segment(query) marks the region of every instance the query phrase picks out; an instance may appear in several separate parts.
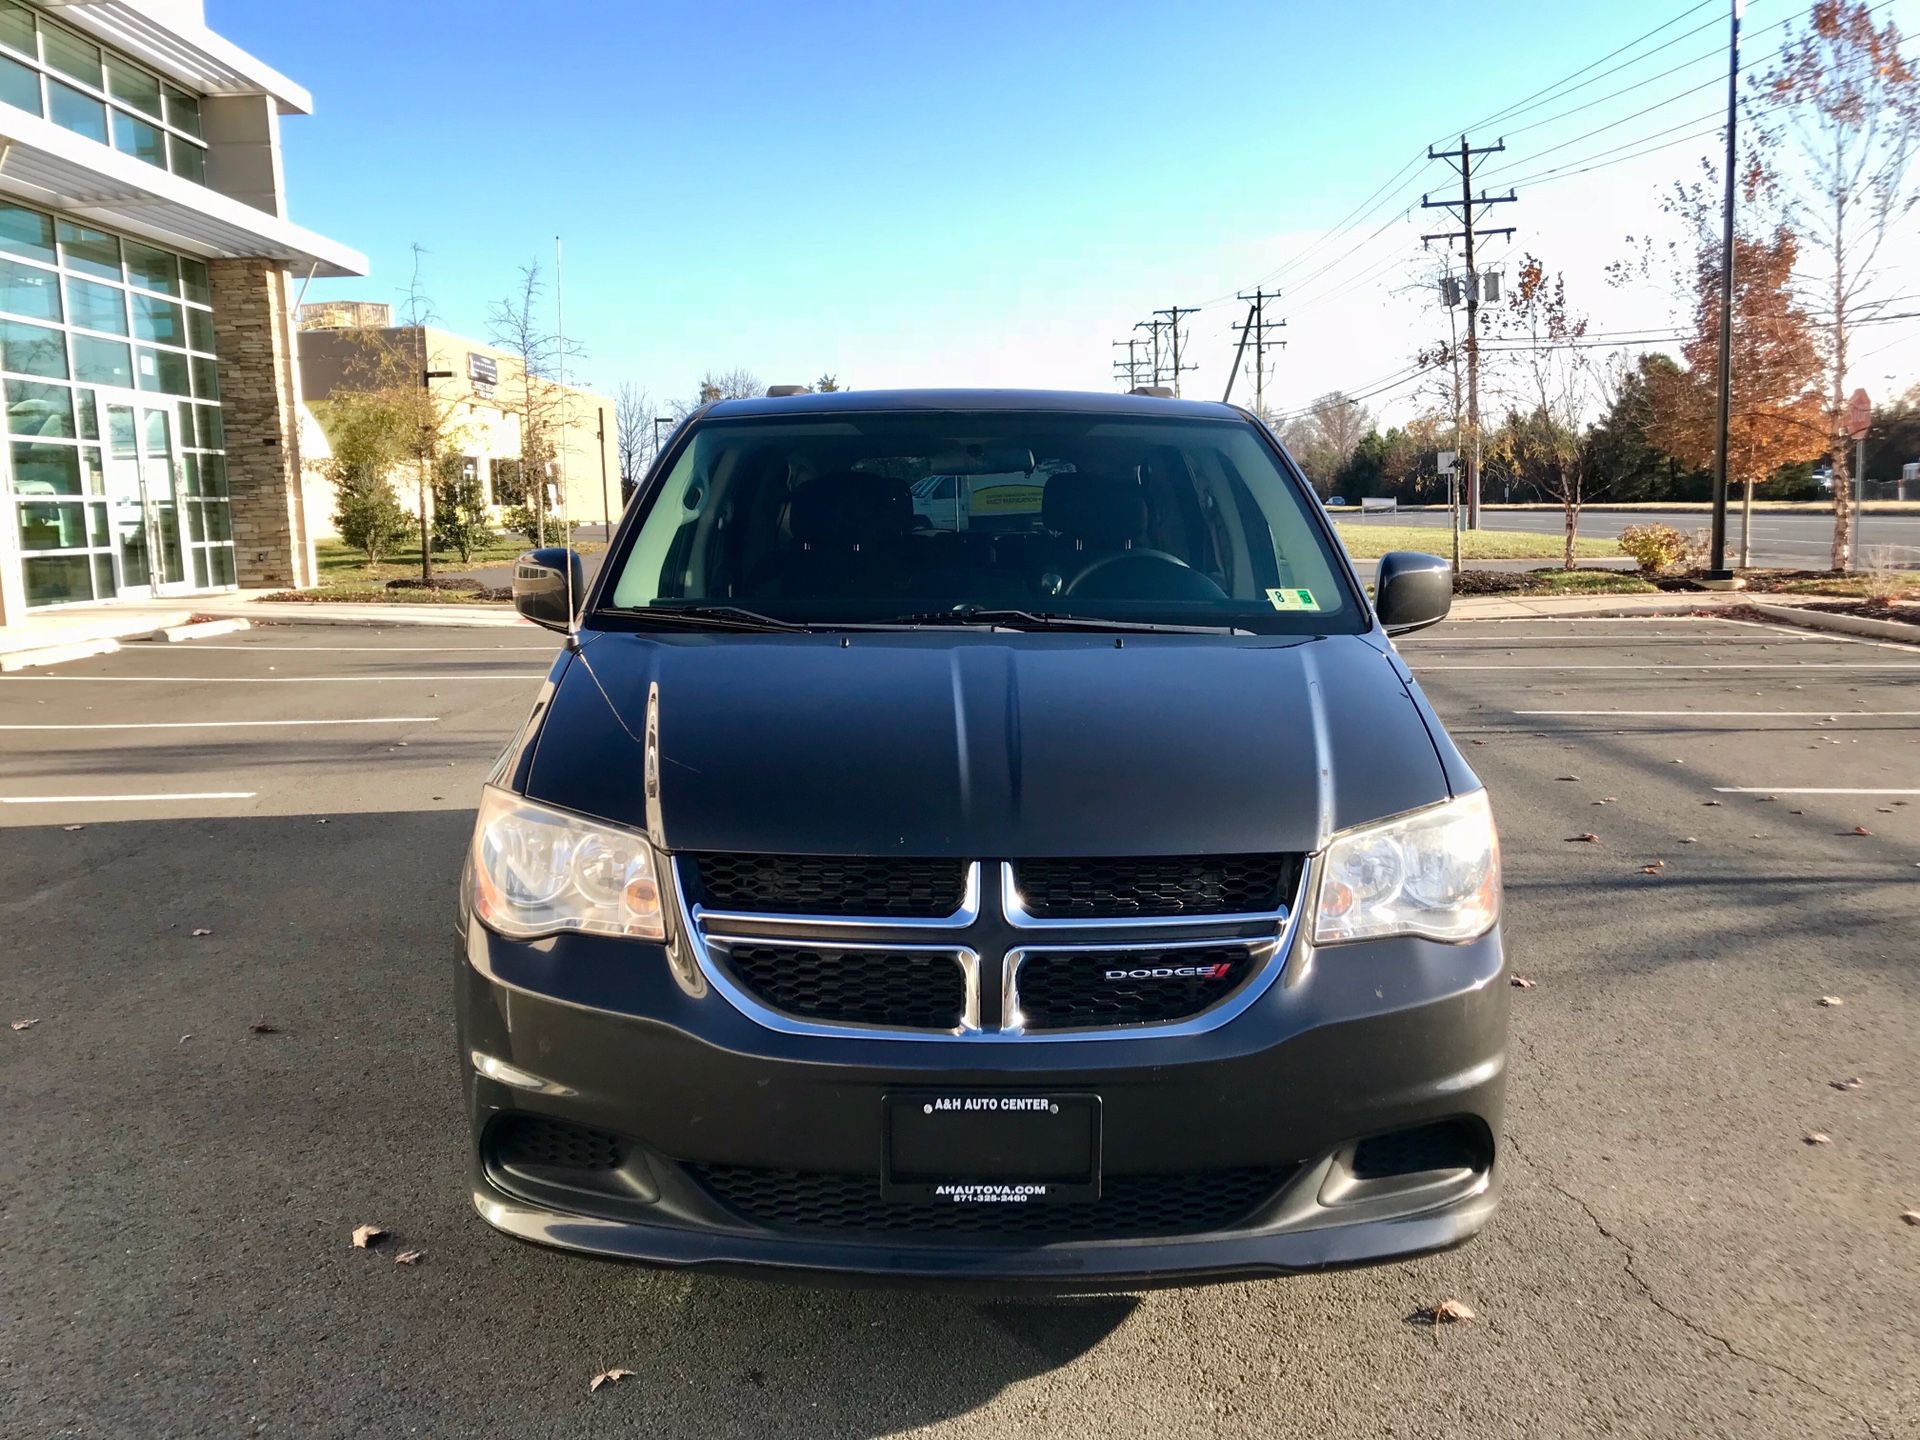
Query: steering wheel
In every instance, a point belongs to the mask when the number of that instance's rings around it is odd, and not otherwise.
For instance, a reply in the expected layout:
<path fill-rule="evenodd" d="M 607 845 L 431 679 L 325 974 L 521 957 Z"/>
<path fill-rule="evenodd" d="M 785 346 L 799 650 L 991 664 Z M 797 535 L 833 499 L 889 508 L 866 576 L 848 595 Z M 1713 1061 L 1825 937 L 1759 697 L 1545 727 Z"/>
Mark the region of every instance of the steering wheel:
<path fill-rule="evenodd" d="M 1136 548 L 1117 552 L 1097 559 L 1083 568 L 1064 587 L 1063 594 L 1074 595 L 1095 576 L 1114 567 L 1135 562 L 1146 562 L 1155 566 L 1170 566 L 1189 573 L 1187 577 L 1212 591 L 1218 592 L 1218 586 L 1204 576 L 1192 571 L 1187 562 L 1175 555 L 1155 549 Z"/>

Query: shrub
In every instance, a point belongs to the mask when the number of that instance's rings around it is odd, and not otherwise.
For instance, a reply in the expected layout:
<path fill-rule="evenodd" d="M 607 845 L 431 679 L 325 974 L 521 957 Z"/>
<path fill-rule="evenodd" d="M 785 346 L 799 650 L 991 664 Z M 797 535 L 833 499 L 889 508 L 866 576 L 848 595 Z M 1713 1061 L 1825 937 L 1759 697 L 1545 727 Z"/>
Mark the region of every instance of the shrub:
<path fill-rule="evenodd" d="M 541 543 L 535 514 L 531 506 L 517 505 L 506 509 L 503 514 L 503 522 L 508 529 L 523 536 L 535 544 Z M 580 522 L 576 520 L 564 520 L 558 515 L 549 512 L 545 519 L 545 544 L 569 544 Z"/>
<path fill-rule="evenodd" d="M 439 461 L 435 483 L 432 536 L 435 549 L 456 552 L 463 564 L 469 563 L 474 553 L 494 539 L 487 511 L 485 487 L 474 467 L 462 456 L 446 456 Z"/>
<path fill-rule="evenodd" d="M 336 505 L 333 520 L 343 540 L 363 552 L 369 564 L 375 563 L 416 533 L 417 519 L 402 506 L 385 475 L 362 467 L 343 471 L 336 480 Z"/>
<path fill-rule="evenodd" d="M 1642 574 L 1656 575 L 1679 568 L 1687 561 L 1693 548 L 1687 536 L 1673 527 L 1658 522 L 1626 527 L 1619 537 L 1620 548 L 1635 559 Z"/>

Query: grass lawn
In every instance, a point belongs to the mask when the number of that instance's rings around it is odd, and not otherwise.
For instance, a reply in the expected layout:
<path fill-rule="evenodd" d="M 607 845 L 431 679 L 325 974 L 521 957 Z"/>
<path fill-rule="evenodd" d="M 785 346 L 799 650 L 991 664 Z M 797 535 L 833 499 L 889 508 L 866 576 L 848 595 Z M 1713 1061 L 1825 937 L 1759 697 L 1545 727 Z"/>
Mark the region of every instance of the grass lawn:
<path fill-rule="evenodd" d="M 261 598 L 268 601 L 307 603 L 337 601 L 409 604 L 482 604 L 505 605 L 505 601 L 492 601 L 470 592 L 454 590 L 387 589 L 383 581 L 356 582 L 328 579 L 308 590 L 277 592 Z"/>
<path fill-rule="evenodd" d="M 316 540 L 317 567 L 322 584 L 346 583 L 382 585 L 390 579 L 417 578 L 420 572 L 420 553 L 417 544 L 393 552 L 376 564 L 368 566 L 361 551 L 334 537 Z M 452 574 L 507 564 L 534 547 L 520 535 L 497 536 L 494 542 L 474 552 L 472 560 L 463 564 L 456 553 L 434 551 L 435 572 Z M 577 542 L 573 548 L 585 555 L 605 548 L 598 542 Z"/>
<path fill-rule="evenodd" d="M 1452 538 L 1447 528 L 1383 524 L 1356 518 L 1351 520 L 1330 513 L 1351 556 L 1369 560 L 1398 549 L 1450 555 Z M 1526 559 L 1557 560 L 1563 555 L 1563 539 L 1559 534 L 1481 529 L 1461 532 L 1462 561 L 1481 559 Z M 1612 540 L 1581 539 L 1576 542 L 1577 557 L 1616 557 L 1623 554 Z"/>

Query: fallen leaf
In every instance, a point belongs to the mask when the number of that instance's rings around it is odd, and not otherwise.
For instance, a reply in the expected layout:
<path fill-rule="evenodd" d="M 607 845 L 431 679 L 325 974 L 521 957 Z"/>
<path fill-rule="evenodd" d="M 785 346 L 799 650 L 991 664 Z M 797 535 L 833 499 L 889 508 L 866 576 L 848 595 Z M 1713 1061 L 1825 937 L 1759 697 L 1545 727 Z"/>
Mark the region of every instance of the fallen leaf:
<path fill-rule="evenodd" d="M 1537 982 L 1529 978 L 1516 975 L 1510 978 L 1510 985 L 1514 988 L 1528 989 L 1535 988 Z"/>
<path fill-rule="evenodd" d="M 409 1249 L 398 1252 L 395 1256 L 395 1264 L 411 1266 L 417 1264 L 424 1256 L 426 1252 L 421 1249 Z"/>
<path fill-rule="evenodd" d="M 1684 760 L 1676 758 L 1669 762 L 1678 765 L 1685 764 Z"/>
<path fill-rule="evenodd" d="M 1662 874 L 1664 866 L 1661 862 L 1640 867 L 1639 873 L 1646 875 L 1650 875 L 1657 876 Z"/>
<path fill-rule="evenodd" d="M 623 1368 L 613 1368 L 595 1375 L 590 1382 L 590 1392 L 596 1392 L 604 1385 L 617 1382 L 636 1374 L 634 1370 Z"/>
<path fill-rule="evenodd" d="M 17 1032 L 27 1030 L 41 1023 L 38 1018 L 28 1018 L 10 1021 L 10 1029 Z"/>
<path fill-rule="evenodd" d="M 1470 743 L 1477 746 L 1484 746 L 1487 742 L 1481 739 L 1472 739 Z"/>
<path fill-rule="evenodd" d="M 196 928 L 191 931 L 191 935 L 196 938 L 209 936 L 214 932 L 209 928 Z"/>
<path fill-rule="evenodd" d="M 1810 1132 L 1803 1137 L 1804 1143 L 1810 1146 L 1818 1146 L 1830 1144 L 1830 1136 L 1823 1132 Z"/>
<path fill-rule="evenodd" d="M 1476 1312 L 1457 1299 L 1447 1299 L 1416 1311 L 1410 1319 L 1416 1323 L 1433 1325 L 1474 1322 L 1477 1318 Z"/>
<path fill-rule="evenodd" d="M 249 1026 L 250 1033 L 259 1034 L 276 1034 L 281 1033 L 278 1027 L 268 1022 L 258 1020 Z"/>
<path fill-rule="evenodd" d="M 1901 1217 L 1904 1222 L 1910 1226 L 1920 1226 L 1920 1211 L 1910 1210 L 1903 1212 Z"/>
<path fill-rule="evenodd" d="M 1566 838 L 1568 843 L 1599 843 L 1599 837 L 1595 834 L 1589 832 Z"/>
<path fill-rule="evenodd" d="M 1680 838 L 1678 843 L 1685 844 L 1694 844 L 1698 843 L 1697 838 L 1690 836 Z"/>
<path fill-rule="evenodd" d="M 370 1224 L 364 1224 L 355 1228 L 352 1234 L 352 1248 L 370 1248 L 381 1239 L 386 1237 L 388 1232 L 381 1227 Z"/>
<path fill-rule="evenodd" d="M 63 826 L 63 830 L 70 832 L 80 831 L 85 829 L 84 824 L 72 824 Z"/>
<path fill-rule="evenodd" d="M 1840 1007 L 1845 1003 L 1842 997 L 1826 995 L 1819 998 L 1819 1005 L 1824 1008 Z"/>
<path fill-rule="evenodd" d="M 1576 775 L 1562 775 L 1555 778 L 1559 781 L 1564 782 L 1579 782 L 1580 778 Z"/>
<path fill-rule="evenodd" d="M 1857 824 L 1850 833 L 1855 836 L 1868 836 L 1872 833 L 1865 827 Z"/>
<path fill-rule="evenodd" d="M 1778 796 L 1772 795 L 1765 795 L 1757 797 L 1756 803 L 1765 803 L 1777 801 Z"/>
<path fill-rule="evenodd" d="M 193 1038 L 193 1034 L 191 1032 L 181 1035 L 176 1043 L 178 1045 L 183 1044 Z"/>
<path fill-rule="evenodd" d="M 1863 1087 L 1864 1081 L 1858 1076 L 1834 1080 L 1829 1082 L 1831 1088 L 1843 1091 L 1852 1091 Z"/>

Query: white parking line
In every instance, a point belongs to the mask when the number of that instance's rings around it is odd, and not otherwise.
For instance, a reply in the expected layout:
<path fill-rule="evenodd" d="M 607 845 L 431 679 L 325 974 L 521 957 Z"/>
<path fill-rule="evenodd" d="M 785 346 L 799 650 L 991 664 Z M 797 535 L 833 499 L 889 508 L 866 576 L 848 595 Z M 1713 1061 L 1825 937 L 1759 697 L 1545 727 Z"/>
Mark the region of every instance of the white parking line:
<path fill-rule="evenodd" d="M 1920 796 L 1920 789 L 1908 788 L 1773 787 L 1713 787 L 1717 793 L 1743 793 L 1785 795 L 1845 795 L 1868 796 Z"/>
<path fill-rule="evenodd" d="M 33 796 L 0 796 L 0 804 L 12 805 L 45 804 L 161 802 L 187 800 L 237 800 L 254 798 L 257 792 L 174 792 L 107 795 Z"/>
<path fill-rule="evenodd" d="M 0 724 L 0 731 L 45 731 L 122 730 L 277 727 L 291 727 L 335 725 L 418 724 L 437 723 L 439 716 L 391 716 L 385 717 L 309 719 L 239 720 L 180 722 L 132 722 L 56 725 L 44 724 Z"/>
<path fill-rule="evenodd" d="M 1538 672 L 1574 671 L 1648 671 L 1669 672 L 1781 670 L 1809 672 L 1843 670 L 1869 670 L 1920 671 L 1920 662 L 1904 663 L 1804 662 L 1753 662 L 1749 663 L 1709 663 L 1697 664 L 1675 663 L 1601 664 L 1576 663 L 1564 664 L 1467 665 L 1438 664 L 1415 667 L 1428 671 L 1515 671 Z M 17 677 L 24 679 L 96 678 L 98 677 Z"/>
<path fill-rule="evenodd" d="M 1901 718 L 1920 717 L 1920 709 L 1886 712 L 1868 712 L 1833 710 L 1780 711 L 1776 710 L 1656 710 L 1634 709 L 1543 709 L 1512 711 L 1515 716 L 1574 716 L 1784 718 L 1815 717 L 1837 719 L 1866 718 Z"/>
<path fill-rule="evenodd" d="M 454 682 L 458 681 L 511 680 L 521 684 L 545 674 L 544 667 L 540 670 L 396 675 L 392 674 L 242 677 L 116 675 L 77 675 L 11 676 L 1 683 L 23 683 L 31 681 L 66 683 L 102 682 L 108 683 L 139 682 L 179 684 L 230 683 L 347 683 L 366 684 L 394 681 Z"/>
<path fill-rule="evenodd" d="M 214 651 L 297 653 L 468 653 L 479 655 L 506 653 L 546 654 L 545 647 L 526 645 L 462 646 L 308 646 L 246 644 L 194 644 L 189 651 L 162 650 L 156 646 L 150 654 L 187 654 Z"/>

